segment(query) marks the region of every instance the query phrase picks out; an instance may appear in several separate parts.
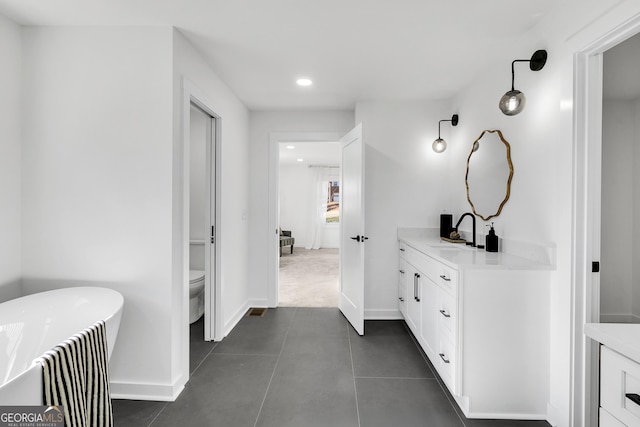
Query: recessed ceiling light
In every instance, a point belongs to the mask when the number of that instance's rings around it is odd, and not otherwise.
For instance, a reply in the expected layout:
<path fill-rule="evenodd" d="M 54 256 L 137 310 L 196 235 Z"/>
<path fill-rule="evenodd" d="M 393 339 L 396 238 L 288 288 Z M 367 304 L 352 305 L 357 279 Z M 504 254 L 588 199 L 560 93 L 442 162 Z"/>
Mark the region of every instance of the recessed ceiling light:
<path fill-rule="evenodd" d="M 287 145 L 289 146 L 286 146 L 286 148 L 291 150 L 295 149 L 295 146 L 291 145 Z"/>
<path fill-rule="evenodd" d="M 302 162 L 305 160 L 301 158 L 299 158 L 298 157 L 297 162 Z"/>
<path fill-rule="evenodd" d="M 300 86 L 308 86 L 312 85 L 313 82 L 310 79 L 306 78 L 300 78 L 295 82 Z"/>

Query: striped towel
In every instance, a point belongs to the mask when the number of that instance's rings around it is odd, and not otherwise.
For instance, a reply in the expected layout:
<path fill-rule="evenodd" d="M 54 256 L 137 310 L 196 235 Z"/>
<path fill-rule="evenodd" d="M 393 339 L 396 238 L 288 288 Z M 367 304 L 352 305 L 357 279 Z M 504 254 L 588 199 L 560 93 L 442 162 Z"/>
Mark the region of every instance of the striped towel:
<path fill-rule="evenodd" d="M 63 406 L 65 415 L 65 427 L 113 427 L 112 409 L 109 390 L 108 357 L 106 334 L 106 327 L 104 321 L 100 321 L 58 345 L 38 359 L 43 368 L 44 404 L 50 406 Z"/>

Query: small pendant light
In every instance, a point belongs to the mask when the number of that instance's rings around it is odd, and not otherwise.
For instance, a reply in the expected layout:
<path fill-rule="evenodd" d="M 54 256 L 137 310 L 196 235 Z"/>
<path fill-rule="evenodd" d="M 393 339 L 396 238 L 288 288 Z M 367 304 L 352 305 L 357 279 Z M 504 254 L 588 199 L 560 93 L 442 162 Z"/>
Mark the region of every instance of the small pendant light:
<path fill-rule="evenodd" d="M 530 70 L 534 71 L 538 71 L 542 69 L 546 63 L 547 57 L 547 50 L 537 50 L 529 60 L 514 60 L 511 65 L 512 71 L 512 85 L 511 90 L 505 93 L 500 100 L 499 105 L 500 110 L 506 115 L 511 116 L 518 114 L 524 109 L 526 103 L 526 99 L 524 95 L 521 91 L 515 89 L 514 84 L 515 75 L 514 66 L 515 62 L 529 62 Z"/>
<path fill-rule="evenodd" d="M 441 153 L 445 151 L 447 147 L 447 144 L 445 140 L 441 138 L 440 133 L 440 124 L 444 121 L 451 122 L 452 126 L 457 126 L 459 118 L 458 114 L 454 114 L 451 119 L 440 120 L 438 124 L 438 138 L 433 142 L 432 146 L 433 150 L 437 153 Z"/>

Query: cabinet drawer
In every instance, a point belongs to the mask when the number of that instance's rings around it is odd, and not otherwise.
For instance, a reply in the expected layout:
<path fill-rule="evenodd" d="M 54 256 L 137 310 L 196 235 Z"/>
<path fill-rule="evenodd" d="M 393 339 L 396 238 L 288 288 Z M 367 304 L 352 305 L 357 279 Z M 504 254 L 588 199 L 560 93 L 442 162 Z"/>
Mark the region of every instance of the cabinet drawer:
<path fill-rule="evenodd" d="M 602 407 L 599 410 L 599 419 L 600 417 L 599 427 L 628 427 L 618 420 Z"/>
<path fill-rule="evenodd" d="M 457 311 L 456 299 L 452 296 L 442 291 L 439 296 L 438 307 L 439 315 L 437 316 L 438 320 L 438 333 L 448 338 L 452 343 L 456 343 L 457 320 L 458 316 Z"/>
<path fill-rule="evenodd" d="M 434 276 L 437 276 L 433 280 L 438 284 L 446 291 L 455 296 L 457 292 L 458 282 L 458 271 L 454 269 L 448 267 L 442 264 L 438 264 Z"/>
<path fill-rule="evenodd" d="M 608 412 L 623 423 L 630 426 L 635 425 L 640 425 L 640 401 L 638 404 L 628 397 L 630 395 L 640 395 L 640 364 L 604 346 L 601 346 L 601 406 Z"/>
<path fill-rule="evenodd" d="M 423 254 L 411 247 L 407 247 L 405 253 L 407 262 L 414 266 L 417 270 L 431 278 L 436 270 L 439 263 L 432 258 L 428 256 Z"/>
<path fill-rule="evenodd" d="M 407 245 L 404 243 L 399 243 L 399 255 L 401 260 L 406 260 L 407 249 Z"/>
<path fill-rule="evenodd" d="M 438 351 L 435 356 L 437 358 L 434 364 L 443 381 L 447 384 L 451 392 L 455 394 L 458 392 L 456 388 L 456 353 L 454 344 L 445 339 L 439 339 Z"/>
<path fill-rule="evenodd" d="M 400 312 L 406 317 L 407 297 L 406 287 L 403 283 L 398 286 L 398 307 Z"/>

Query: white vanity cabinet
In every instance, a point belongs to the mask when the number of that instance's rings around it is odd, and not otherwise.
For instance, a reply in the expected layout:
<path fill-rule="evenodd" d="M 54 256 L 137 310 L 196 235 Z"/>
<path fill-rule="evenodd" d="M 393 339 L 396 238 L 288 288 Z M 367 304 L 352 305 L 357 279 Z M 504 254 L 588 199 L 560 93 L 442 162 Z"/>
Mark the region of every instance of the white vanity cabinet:
<path fill-rule="evenodd" d="M 405 285 L 407 308 L 405 318 L 406 322 L 465 415 L 471 418 L 546 419 L 549 382 L 549 269 L 524 269 L 483 263 L 477 266 L 478 258 L 502 261 L 502 256 L 477 254 L 475 249 L 460 248 L 460 256 L 455 249 L 418 250 L 405 242 L 400 241 L 400 264 L 405 273 L 399 285 Z"/>
<path fill-rule="evenodd" d="M 602 344 L 600 348 L 600 390 L 599 427 L 615 427 L 640 426 L 640 324 L 615 324 L 593 323 L 585 325 L 585 334 L 589 337 Z"/>

